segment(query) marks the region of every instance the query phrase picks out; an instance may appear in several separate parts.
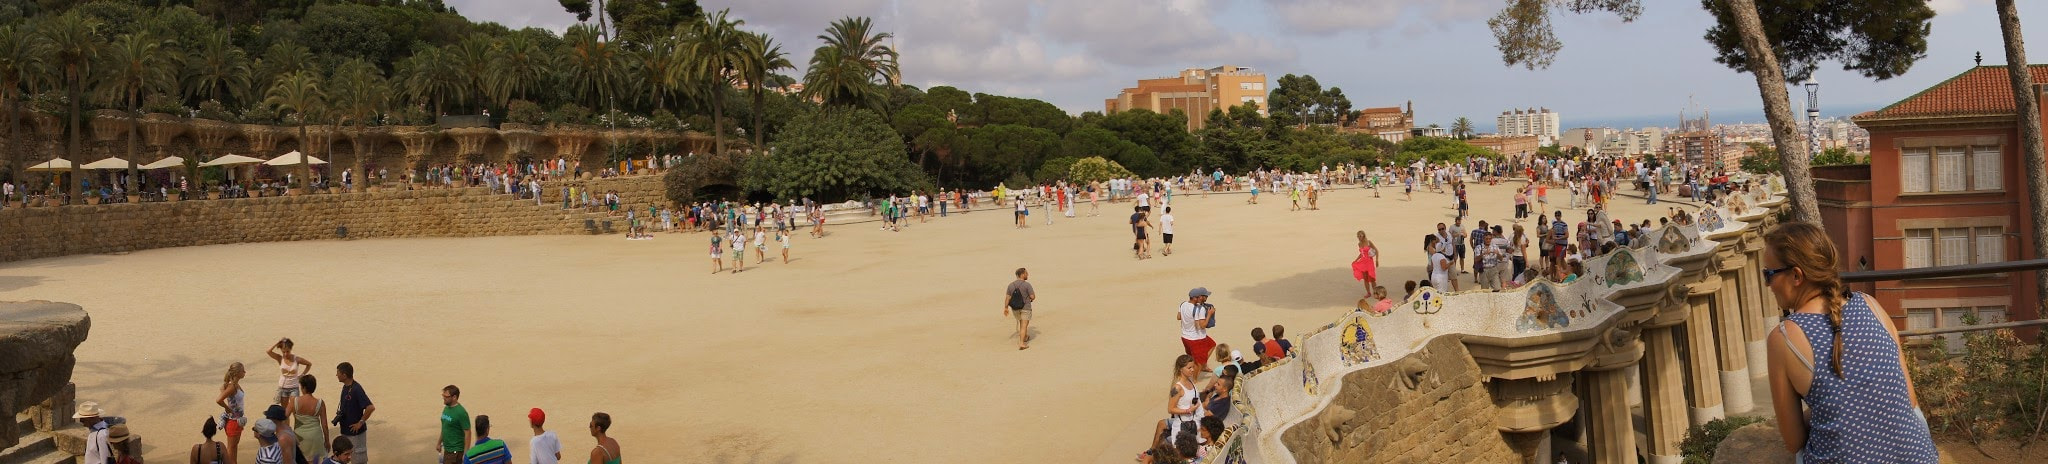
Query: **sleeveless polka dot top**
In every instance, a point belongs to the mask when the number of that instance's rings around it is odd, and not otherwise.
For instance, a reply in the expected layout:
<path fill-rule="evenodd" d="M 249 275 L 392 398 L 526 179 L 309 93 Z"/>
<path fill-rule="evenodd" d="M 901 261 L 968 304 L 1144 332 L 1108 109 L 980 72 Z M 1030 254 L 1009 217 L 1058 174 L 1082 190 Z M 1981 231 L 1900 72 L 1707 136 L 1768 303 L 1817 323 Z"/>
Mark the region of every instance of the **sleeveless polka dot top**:
<path fill-rule="evenodd" d="M 1799 455 L 1803 463 L 1860 463 L 1869 462 L 1902 463 L 1937 463 L 1937 454 L 1925 419 L 1911 402 L 1897 344 L 1874 314 L 1861 293 L 1852 293 L 1842 309 L 1842 378 L 1837 378 L 1829 365 L 1833 348 L 1831 323 L 1825 314 L 1792 313 L 1788 317 L 1807 336 L 1813 357 L 1803 360 L 1814 374 L 1807 394 L 1801 399 L 1809 413 L 1807 440 Z"/>

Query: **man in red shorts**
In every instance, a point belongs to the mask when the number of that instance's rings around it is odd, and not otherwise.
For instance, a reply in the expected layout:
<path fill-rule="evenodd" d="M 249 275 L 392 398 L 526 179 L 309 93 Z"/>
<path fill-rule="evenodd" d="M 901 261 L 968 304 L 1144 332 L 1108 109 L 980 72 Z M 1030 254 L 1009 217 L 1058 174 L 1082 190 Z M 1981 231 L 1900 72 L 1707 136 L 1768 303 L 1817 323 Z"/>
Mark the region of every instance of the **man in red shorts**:
<path fill-rule="evenodd" d="M 1179 306 L 1177 317 L 1181 326 L 1181 338 L 1186 353 L 1194 359 L 1199 371 L 1207 371 L 1206 363 L 1212 350 L 1217 344 L 1205 333 L 1213 316 L 1213 307 L 1205 303 L 1210 295 L 1208 289 L 1198 287 L 1189 291 L 1188 300 Z"/>

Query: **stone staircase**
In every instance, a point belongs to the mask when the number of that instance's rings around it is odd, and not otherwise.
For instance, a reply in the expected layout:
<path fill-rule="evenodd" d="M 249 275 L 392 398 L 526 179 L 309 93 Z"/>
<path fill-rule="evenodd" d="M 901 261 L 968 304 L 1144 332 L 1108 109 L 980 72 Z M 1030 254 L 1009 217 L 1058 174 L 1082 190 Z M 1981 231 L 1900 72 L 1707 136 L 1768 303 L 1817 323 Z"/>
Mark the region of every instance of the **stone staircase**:
<path fill-rule="evenodd" d="M 14 446 L 0 451 L 0 464 L 54 464 L 75 462 L 76 456 L 58 449 L 56 433 L 38 431 L 21 435 L 18 443 Z M 34 430 L 29 414 L 21 414 L 16 417 L 17 430 Z"/>

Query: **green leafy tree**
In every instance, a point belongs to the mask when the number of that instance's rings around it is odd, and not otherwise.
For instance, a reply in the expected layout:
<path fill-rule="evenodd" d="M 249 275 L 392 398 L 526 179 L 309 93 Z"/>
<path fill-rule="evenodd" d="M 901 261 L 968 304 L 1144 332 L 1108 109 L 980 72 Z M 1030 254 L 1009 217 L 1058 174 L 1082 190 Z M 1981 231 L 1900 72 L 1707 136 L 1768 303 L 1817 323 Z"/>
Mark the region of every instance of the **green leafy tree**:
<path fill-rule="evenodd" d="M 1450 131 L 1453 137 L 1462 140 L 1471 139 L 1474 134 L 1474 130 L 1472 122 L 1468 117 L 1459 117 L 1454 122 Z"/>
<path fill-rule="evenodd" d="M 693 61 L 694 72 L 707 78 L 702 80 L 712 113 L 715 152 L 722 153 L 726 152 L 725 109 L 725 96 L 734 79 L 744 68 L 749 59 L 747 44 L 749 33 L 738 29 L 745 24 L 744 20 L 729 18 L 729 10 L 722 10 L 697 22 L 686 48 Z"/>
<path fill-rule="evenodd" d="M 1773 147 L 1767 144 L 1755 142 L 1748 144 L 1752 154 L 1744 156 L 1737 161 L 1739 166 L 1742 171 L 1758 174 L 1767 174 L 1781 171 L 1781 166 L 1777 152 Z"/>
<path fill-rule="evenodd" d="M 970 132 L 969 147 L 969 161 L 976 169 L 982 184 L 993 184 L 1015 176 L 1027 176 L 1047 158 L 1060 148 L 1062 141 L 1059 135 L 1049 130 L 1021 125 L 1009 124 L 999 124 L 980 127 Z"/>
<path fill-rule="evenodd" d="M 1396 163 L 1404 164 L 1420 159 L 1432 162 L 1464 162 L 1471 158 L 1499 158 L 1498 154 L 1460 140 L 1442 137 L 1428 137 L 1411 137 L 1399 143 L 1399 151 L 1396 156 Z"/>
<path fill-rule="evenodd" d="M 1275 87 L 1268 95 L 1268 112 L 1277 124 L 1284 126 L 1306 127 L 1317 112 L 1321 101 L 1325 98 L 1323 89 L 1313 76 L 1286 74 L 1277 80 Z"/>
<path fill-rule="evenodd" d="M 745 57 L 742 76 L 753 98 L 752 113 L 754 144 L 757 148 L 765 148 L 765 120 L 766 96 L 773 76 L 776 71 L 794 68 L 793 63 L 788 59 L 787 55 L 773 39 L 765 34 L 749 33 L 746 40 Z"/>
<path fill-rule="evenodd" d="M 84 85 L 90 77 L 92 60 L 99 54 L 103 41 L 94 33 L 100 24 L 75 11 L 50 18 L 34 29 L 41 33 L 51 48 L 51 62 L 60 69 L 65 89 L 69 134 L 66 156 L 74 162 L 67 188 L 72 198 L 80 198 L 79 169 L 82 145 L 81 110 L 80 105 Z"/>
<path fill-rule="evenodd" d="M 687 56 L 680 52 L 682 38 L 673 34 L 651 35 L 634 42 L 628 47 L 635 63 L 634 70 L 639 73 L 638 82 L 645 87 L 643 94 L 653 102 L 655 110 L 667 110 L 668 101 L 681 82 L 679 78 L 684 73 L 678 69 L 687 67 Z"/>
<path fill-rule="evenodd" d="M 546 87 L 554 63 L 553 56 L 534 36 L 527 34 L 512 34 L 507 36 L 499 46 L 494 48 L 485 85 L 492 89 L 490 93 L 499 105 L 509 105 L 511 99 L 531 100 L 535 93 Z"/>
<path fill-rule="evenodd" d="M 1318 100 L 1318 104 L 1316 112 L 1316 123 L 1325 124 L 1343 125 L 1351 112 L 1352 104 L 1339 87 L 1330 87 Z"/>
<path fill-rule="evenodd" d="M 1120 138 L 1147 148 L 1163 164 L 1162 168 L 1168 171 L 1179 172 L 1197 168 L 1213 168 L 1215 165 L 1202 165 L 1191 158 L 1196 144 L 1195 136 L 1187 130 L 1187 115 L 1177 110 L 1162 114 L 1142 109 L 1135 109 L 1102 116 L 1093 125 L 1112 131 Z M 1150 169 L 1134 166 L 1133 169 Z"/>
<path fill-rule="evenodd" d="M 430 116 L 445 115 L 445 106 L 465 99 L 472 88 L 471 81 L 448 49 L 437 47 L 428 47 L 420 50 L 400 63 L 397 71 L 404 93 L 413 103 L 427 106 L 433 110 Z"/>
<path fill-rule="evenodd" d="M 443 49 L 453 61 L 452 65 L 457 70 L 464 89 L 457 93 L 457 100 L 469 100 L 474 103 L 472 114 L 481 114 L 486 104 L 499 98 L 492 93 L 493 88 L 489 83 L 489 72 L 491 68 L 491 59 L 497 45 L 492 38 L 481 34 L 472 34 L 456 44 Z"/>
<path fill-rule="evenodd" d="M 355 133 L 351 145 L 354 150 L 353 169 L 354 173 L 364 173 L 364 160 L 371 146 L 362 137 L 364 130 L 391 102 L 389 85 L 381 70 L 362 58 L 356 58 L 345 62 L 337 68 L 329 81 L 332 85 L 333 109 L 341 114 L 341 118 L 336 119 L 337 124 L 346 122 L 354 127 Z"/>
<path fill-rule="evenodd" d="M 814 52 L 804 82 L 806 95 L 822 99 L 827 105 L 875 105 L 881 94 L 877 82 L 889 82 L 892 86 L 899 75 L 897 50 L 885 43 L 893 37 L 891 33 L 873 31 L 872 19 L 864 17 L 849 17 L 834 21 L 824 34 L 817 37 L 826 44 Z"/>
<path fill-rule="evenodd" d="M 704 11 L 695 0 L 610 0 L 604 9 L 615 28 L 619 39 L 632 44 L 650 43 L 670 34 L 676 26 L 689 24 L 702 18 Z"/>
<path fill-rule="evenodd" d="M 1060 156 L 1045 161 L 1036 171 L 1032 177 L 1036 182 L 1047 183 L 1067 180 L 1069 176 L 1069 170 L 1078 159 L 1071 156 Z"/>
<path fill-rule="evenodd" d="M 747 190 L 767 192 L 779 198 L 808 197 L 830 202 L 874 194 L 929 189 L 931 184 L 921 171 L 907 159 L 901 137 L 878 115 L 868 110 L 839 106 L 828 106 L 798 116 L 775 138 L 776 156 L 758 157 L 750 163 L 757 163 L 762 168 L 746 170 L 743 183 Z"/>
<path fill-rule="evenodd" d="M 145 32 L 123 34 L 106 46 L 99 63 L 103 70 L 98 76 L 100 92 L 109 103 L 127 109 L 131 115 L 139 114 L 143 96 L 153 92 L 176 92 L 179 54 L 164 41 Z M 134 193 L 139 179 L 137 159 L 139 131 L 130 129 L 127 133 L 127 149 L 128 173 L 125 190 Z"/>
<path fill-rule="evenodd" d="M 303 70 L 288 74 L 278 79 L 266 93 L 264 105 L 278 108 L 280 112 L 297 113 L 297 123 L 300 142 L 307 140 L 305 126 L 318 118 L 326 106 L 327 96 L 324 90 L 321 77 L 318 73 Z M 307 159 L 310 148 L 301 144 L 299 161 L 300 182 L 311 182 L 311 166 Z"/>
<path fill-rule="evenodd" d="M 1074 161 L 1069 169 L 1067 177 L 1068 181 L 1086 183 L 1099 182 L 1117 178 L 1128 178 L 1134 176 L 1134 173 L 1115 162 L 1099 157 L 1089 157 Z"/>
<path fill-rule="evenodd" d="M 218 30 L 200 37 L 198 42 L 189 47 L 188 72 L 185 78 L 185 95 L 217 101 L 229 101 L 235 90 L 249 88 L 252 71 L 247 53 L 233 43 L 230 31 Z"/>
<path fill-rule="evenodd" d="M 4 100 L 11 114 L 23 115 L 24 88 L 32 87 L 50 73 L 49 62 L 51 49 L 49 43 L 26 24 L 0 25 L 0 100 Z M 21 139 L 19 130 L 26 118 L 11 117 L 6 119 L 8 124 L 6 144 L 0 147 L 8 154 L 7 173 L 10 178 L 20 178 L 25 158 L 15 146 Z"/>
<path fill-rule="evenodd" d="M 1164 176 L 1171 173 L 1150 149 L 1119 137 L 1116 133 L 1103 128 L 1090 126 L 1069 132 L 1062 141 L 1060 152 L 1064 156 L 1077 158 L 1094 156 L 1109 159 L 1137 172 L 1148 175 Z"/>
<path fill-rule="evenodd" d="M 626 69 L 623 65 L 623 51 L 602 38 L 599 28 L 584 24 L 570 26 L 563 38 L 563 48 L 560 54 L 561 64 L 570 96 L 588 107 L 603 107 L 622 86 Z"/>

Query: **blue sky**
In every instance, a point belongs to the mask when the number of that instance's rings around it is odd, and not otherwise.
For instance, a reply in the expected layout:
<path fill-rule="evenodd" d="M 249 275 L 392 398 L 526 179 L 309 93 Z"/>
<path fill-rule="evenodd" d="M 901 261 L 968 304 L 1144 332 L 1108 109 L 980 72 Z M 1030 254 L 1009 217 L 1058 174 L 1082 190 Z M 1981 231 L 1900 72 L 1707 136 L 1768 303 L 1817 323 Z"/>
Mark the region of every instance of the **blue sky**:
<path fill-rule="evenodd" d="M 921 86 L 952 85 L 966 90 L 1043 99 L 1075 113 L 1101 109 L 1102 101 L 1138 79 L 1172 75 L 1182 68 L 1235 64 L 1263 69 L 1272 81 L 1288 73 L 1314 75 L 1324 87 L 1341 87 L 1356 107 L 1393 106 L 1413 100 L 1420 124 L 1447 124 L 1459 116 L 1471 117 L 1481 131 L 1492 131 L 1494 115 L 1511 108 L 1546 107 L 1561 113 L 1566 126 L 1672 124 L 1690 98 L 1719 115 L 1716 122 L 1760 121 L 1760 106 L 1753 79 L 1712 61 L 1714 53 L 1702 37 L 1713 19 L 1692 0 L 1644 0 L 1643 16 L 1627 24 L 1608 14 L 1559 16 L 1553 21 L 1564 47 L 1550 68 L 1534 71 L 1503 66 L 1484 21 L 1505 3 L 1499 0 L 702 0 L 708 10 L 729 8 L 752 29 L 766 31 L 783 43 L 801 69 L 827 23 L 844 16 L 873 16 L 880 29 L 897 34 L 905 83 Z M 1839 64 L 1823 62 L 1820 73 L 1823 115 L 1842 116 L 1881 107 L 1964 71 L 1981 50 L 1988 65 L 2006 61 L 1991 0 L 1932 0 L 1936 11 L 1928 53 L 1905 75 L 1880 83 L 1839 69 Z M 470 18 L 560 31 L 575 22 L 554 0 L 447 0 Z M 2035 63 L 2047 62 L 2048 3 L 2021 2 Z"/>

